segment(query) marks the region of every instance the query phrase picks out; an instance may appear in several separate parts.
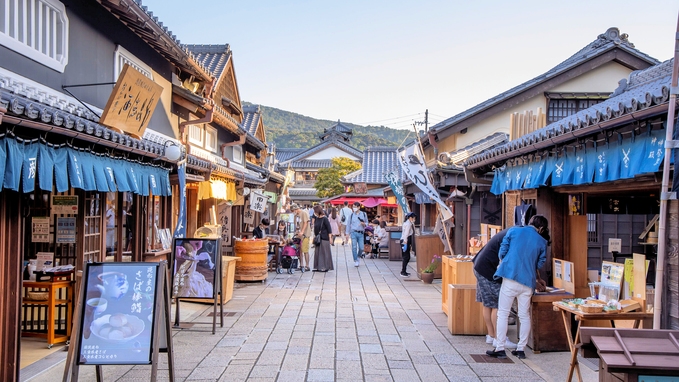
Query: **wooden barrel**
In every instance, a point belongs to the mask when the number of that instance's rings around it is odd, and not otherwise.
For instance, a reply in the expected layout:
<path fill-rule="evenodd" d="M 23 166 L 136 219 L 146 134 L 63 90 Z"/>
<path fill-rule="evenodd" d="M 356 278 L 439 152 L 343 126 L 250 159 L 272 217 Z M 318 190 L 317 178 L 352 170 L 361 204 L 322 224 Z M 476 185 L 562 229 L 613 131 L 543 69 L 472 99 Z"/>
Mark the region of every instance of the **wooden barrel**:
<path fill-rule="evenodd" d="M 257 240 L 238 240 L 234 241 L 234 255 L 242 259 L 236 263 L 234 280 L 238 281 L 251 281 L 266 280 L 268 269 L 267 264 L 268 246 L 268 239 L 259 239 Z"/>

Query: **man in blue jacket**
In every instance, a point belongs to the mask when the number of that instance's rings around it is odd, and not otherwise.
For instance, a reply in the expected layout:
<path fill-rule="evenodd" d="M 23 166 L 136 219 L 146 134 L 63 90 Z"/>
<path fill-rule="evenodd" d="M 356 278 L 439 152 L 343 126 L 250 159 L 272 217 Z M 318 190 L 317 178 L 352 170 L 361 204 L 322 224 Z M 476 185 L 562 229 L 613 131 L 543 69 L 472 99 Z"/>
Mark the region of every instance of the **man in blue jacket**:
<path fill-rule="evenodd" d="M 518 316 L 521 324 L 517 349 L 511 353 L 521 359 L 525 359 L 525 348 L 531 328 L 530 317 L 531 298 L 536 285 L 537 270 L 543 266 L 546 261 L 546 249 L 548 242 L 548 221 L 543 215 L 536 215 L 531 218 L 528 226 L 520 227 L 512 227 L 503 238 L 499 253 L 500 264 L 494 275 L 495 279 L 502 278 L 502 286 L 500 290 L 498 305 L 496 337 L 496 346 L 494 350 L 487 350 L 487 355 L 498 358 L 506 358 L 505 345 L 509 313 L 515 297 L 518 304 Z"/>

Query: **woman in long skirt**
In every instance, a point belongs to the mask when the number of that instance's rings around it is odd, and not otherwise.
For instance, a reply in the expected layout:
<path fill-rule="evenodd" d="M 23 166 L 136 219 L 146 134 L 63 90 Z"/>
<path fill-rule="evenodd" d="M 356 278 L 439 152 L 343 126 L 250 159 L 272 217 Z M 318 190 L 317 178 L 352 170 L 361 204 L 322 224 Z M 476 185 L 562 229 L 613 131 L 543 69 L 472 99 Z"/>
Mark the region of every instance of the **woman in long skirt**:
<path fill-rule="evenodd" d="M 331 211 L 329 214 L 328 219 L 330 223 L 332 230 L 330 237 L 330 245 L 334 247 L 335 238 L 339 237 L 340 231 L 339 224 L 341 224 L 339 215 L 336 207 L 332 207 Z"/>
<path fill-rule="evenodd" d="M 314 265 L 314 271 L 326 272 L 334 269 L 329 238 L 332 231 L 331 225 L 329 220 L 326 216 L 321 206 L 318 205 L 314 207 L 314 213 L 316 217 L 314 225 L 314 237 L 320 234 L 321 238 L 321 244 L 315 246 Z"/>

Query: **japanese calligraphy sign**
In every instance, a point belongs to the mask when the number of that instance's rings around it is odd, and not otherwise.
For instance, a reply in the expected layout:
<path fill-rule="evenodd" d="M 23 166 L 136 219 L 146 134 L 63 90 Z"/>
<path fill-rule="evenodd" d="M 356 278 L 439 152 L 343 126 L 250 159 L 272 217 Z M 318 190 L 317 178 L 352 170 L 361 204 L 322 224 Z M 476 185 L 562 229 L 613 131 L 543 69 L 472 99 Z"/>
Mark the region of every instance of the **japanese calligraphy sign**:
<path fill-rule="evenodd" d="M 385 174 L 385 179 L 386 179 L 396 198 L 397 202 L 400 206 L 406 215 L 409 211 L 408 204 L 405 196 L 402 183 L 400 179 L 398 169 L 393 169 L 392 171 Z"/>
<path fill-rule="evenodd" d="M 254 223 L 254 211 L 250 208 L 249 204 L 244 206 L 243 219 L 243 223 L 249 225 L 255 224 Z"/>
<path fill-rule="evenodd" d="M 82 305 L 77 359 L 79 364 L 95 365 L 118 364 L 151 364 L 152 338 L 154 334 L 156 300 L 162 297 L 162 289 L 157 288 L 157 282 L 159 266 L 157 263 L 90 263 L 86 265 L 84 281 L 84 296 Z"/>
<path fill-rule="evenodd" d="M 211 299 L 215 297 L 215 286 L 217 279 L 221 257 L 221 246 L 218 239 L 192 238 L 175 238 L 173 246 L 173 266 L 172 291 L 171 296 L 174 298 L 204 298 Z"/>
<path fill-rule="evenodd" d="M 221 226 L 222 232 L 221 239 L 222 237 L 222 245 L 231 246 L 231 214 L 232 206 L 225 202 L 223 202 L 218 205 L 218 222 Z"/>
<path fill-rule="evenodd" d="M 142 137 L 160 98 L 163 88 L 134 68 L 125 63 L 123 69 L 109 98 L 100 120 L 101 124 L 118 129 L 138 137 Z"/>
<path fill-rule="evenodd" d="M 438 192 L 435 187 L 431 184 L 425 163 L 424 157 L 420 151 L 418 145 L 411 145 L 403 151 L 399 152 L 399 162 L 407 178 L 411 180 L 420 190 L 426 194 L 439 205 L 439 209 L 443 217 L 444 221 L 452 218 L 454 213 L 450 210 L 441 199 Z"/>
<path fill-rule="evenodd" d="M 268 197 L 260 193 L 254 191 L 250 193 L 249 199 L 250 203 L 249 206 L 251 210 L 262 213 L 266 210 L 267 203 Z"/>

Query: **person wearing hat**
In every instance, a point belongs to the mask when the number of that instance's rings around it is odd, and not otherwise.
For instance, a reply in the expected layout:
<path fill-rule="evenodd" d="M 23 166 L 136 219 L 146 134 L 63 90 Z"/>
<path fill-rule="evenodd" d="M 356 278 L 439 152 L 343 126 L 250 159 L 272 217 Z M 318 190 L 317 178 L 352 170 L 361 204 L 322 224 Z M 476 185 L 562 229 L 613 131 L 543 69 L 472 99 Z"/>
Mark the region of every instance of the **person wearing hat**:
<path fill-rule="evenodd" d="M 407 271 L 407 266 L 410 260 L 410 254 L 412 246 L 414 239 L 414 226 L 416 215 L 412 212 L 405 215 L 405 221 L 402 226 L 402 234 L 401 238 L 402 252 L 402 270 L 400 274 L 403 277 L 408 277 L 411 275 Z"/>
<path fill-rule="evenodd" d="M 309 265 L 309 252 L 311 232 L 310 219 L 308 212 L 304 209 L 300 208 L 299 204 L 293 203 L 291 207 L 291 211 L 300 219 L 300 226 L 296 236 L 301 238 L 301 255 L 299 259 L 300 263 L 300 268 L 308 271 L 310 270 Z"/>

